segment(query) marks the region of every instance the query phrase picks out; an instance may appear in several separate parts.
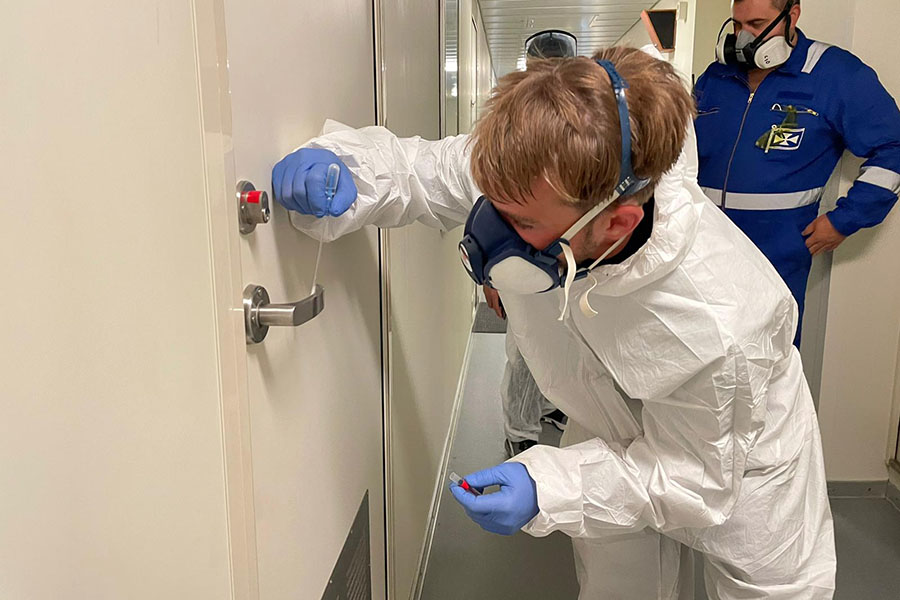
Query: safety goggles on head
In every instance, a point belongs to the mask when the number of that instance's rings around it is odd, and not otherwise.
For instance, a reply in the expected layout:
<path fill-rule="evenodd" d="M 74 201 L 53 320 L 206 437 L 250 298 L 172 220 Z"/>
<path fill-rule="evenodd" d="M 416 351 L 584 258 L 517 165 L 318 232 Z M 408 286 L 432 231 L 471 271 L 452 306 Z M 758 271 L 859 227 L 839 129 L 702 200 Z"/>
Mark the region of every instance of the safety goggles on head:
<path fill-rule="evenodd" d="M 520 294 L 532 294 L 545 292 L 561 287 L 570 288 L 578 273 L 569 240 L 619 197 L 635 194 L 648 185 L 649 180 L 636 177 L 632 169 L 631 156 L 632 141 L 628 107 L 625 92 L 629 86 L 609 61 L 595 61 L 608 72 L 616 96 L 622 141 L 622 151 L 619 182 L 611 196 L 587 212 L 559 238 L 544 249 L 535 248 L 522 239 L 485 197 L 480 198 L 468 218 L 465 226 L 464 237 L 459 246 L 463 264 L 471 277 L 479 285 L 489 285 L 497 290 Z M 594 268 L 620 244 L 621 239 L 582 273 Z M 562 271 L 557 257 L 562 253 L 566 257 L 566 269 Z"/>
<path fill-rule="evenodd" d="M 789 5 L 775 18 L 759 36 L 755 37 L 746 30 L 742 30 L 736 34 L 732 33 L 723 35 L 728 24 L 734 21 L 733 17 L 726 20 L 719 33 L 716 51 L 717 61 L 722 64 L 742 66 L 749 69 L 755 68 L 768 69 L 780 66 L 787 62 L 793 50 L 793 46 L 790 42 L 792 22 Z M 777 36 L 767 39 L 771 33 L 782 21 L 786 21 L 785 36 Z"/>

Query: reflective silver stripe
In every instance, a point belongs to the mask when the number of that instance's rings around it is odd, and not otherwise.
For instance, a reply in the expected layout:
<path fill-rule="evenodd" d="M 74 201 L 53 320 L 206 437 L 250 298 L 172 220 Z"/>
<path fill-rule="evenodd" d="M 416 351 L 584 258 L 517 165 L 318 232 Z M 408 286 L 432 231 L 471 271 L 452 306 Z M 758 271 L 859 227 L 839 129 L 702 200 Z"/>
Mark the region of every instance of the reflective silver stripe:
<path fill-rule="evenodd" d="M 880 167 L 865 167 L 861 170 L 861 174 L 857 181 L 866 183 L 880 187 L 888 190 L 896 195 L 900 195 L 900 175 L 896 172 Z"/>
<path fill-rule="evenodd" d="M 808 74 L 812 72 L 824 54 L 832 45 L 821 42 L 813 42 L 808 51 L 807 59 L 802 71 L 803 73 Z"/>
<path fill-rule="evenodd" d="M 813 204 L 820 200 L 824 187 L 799 192 L 776 194 L 749 194 L 728 192 L 726 200 L 726 208 L 745 210 L 783 210 L 797 208 Z M 722 190 L 703 187 L 703 191 L 715 205 L 721 206 L 722 198 Z"/>

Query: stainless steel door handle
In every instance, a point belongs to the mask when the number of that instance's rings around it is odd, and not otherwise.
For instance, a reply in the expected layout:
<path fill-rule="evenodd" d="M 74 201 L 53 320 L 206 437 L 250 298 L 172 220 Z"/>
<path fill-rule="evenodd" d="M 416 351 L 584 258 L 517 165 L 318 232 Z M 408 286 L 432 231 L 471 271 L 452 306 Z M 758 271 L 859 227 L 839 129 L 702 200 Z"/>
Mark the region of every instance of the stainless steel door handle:
<path fill-rule="evenodd" d="M 299 326 L 311 320 L 320 314 L 325 309 L 324 290 L 320 285 L 316 285 L 313 294 L 295 303 L 289 304 L 270 304 L 270 300 L 267 290 L 262 286 L 251 284 L 244 289 L 243 303 L 246 337 L 248 345 L 263 342 L 271 326 Z"/>

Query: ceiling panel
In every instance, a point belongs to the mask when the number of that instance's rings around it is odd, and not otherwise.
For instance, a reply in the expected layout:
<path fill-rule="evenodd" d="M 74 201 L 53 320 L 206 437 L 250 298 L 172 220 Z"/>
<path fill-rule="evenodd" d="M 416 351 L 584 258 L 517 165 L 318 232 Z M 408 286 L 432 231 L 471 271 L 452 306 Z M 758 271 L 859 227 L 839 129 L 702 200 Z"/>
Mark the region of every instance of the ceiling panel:
<path fill-rule="evenodd" d="M 524 65 L 524 44 L 526 39 L 536 32 L 547 29 L 561 29 L 570 32 L 577 37 L 579 54 L 589 56 L 601 47 L 612 45 L 640 20 L 641 11 L 651 8 L 658 0 L 481 0 L 481 9 L 496 74 L 500 77 Z"/>

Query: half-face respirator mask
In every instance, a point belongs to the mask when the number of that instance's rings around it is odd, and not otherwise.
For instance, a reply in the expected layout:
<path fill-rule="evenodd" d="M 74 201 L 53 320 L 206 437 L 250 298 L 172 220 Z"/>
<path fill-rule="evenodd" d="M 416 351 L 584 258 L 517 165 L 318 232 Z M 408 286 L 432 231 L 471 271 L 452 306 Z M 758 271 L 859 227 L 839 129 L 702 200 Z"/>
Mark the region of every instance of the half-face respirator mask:
<path fill-rule="evenodd" d="M 722 64 L 741 66 L 748 69 L 770 69 L 783 65 L 789 58 L 793 50 L 790 40 L 792 24 L 791 20 L 790 9 L 786 7 L 766 28 L 760 35 L 755 37 L 745 30 L 735 33 L 724 34 L 726 26 L 735 20 L 730 18 L 724 23 L 720 31 L 716 51 L 717 61 Z M 785 21 L 785 34 L 768 38 L 771 33 L 782 21 Z"/>

